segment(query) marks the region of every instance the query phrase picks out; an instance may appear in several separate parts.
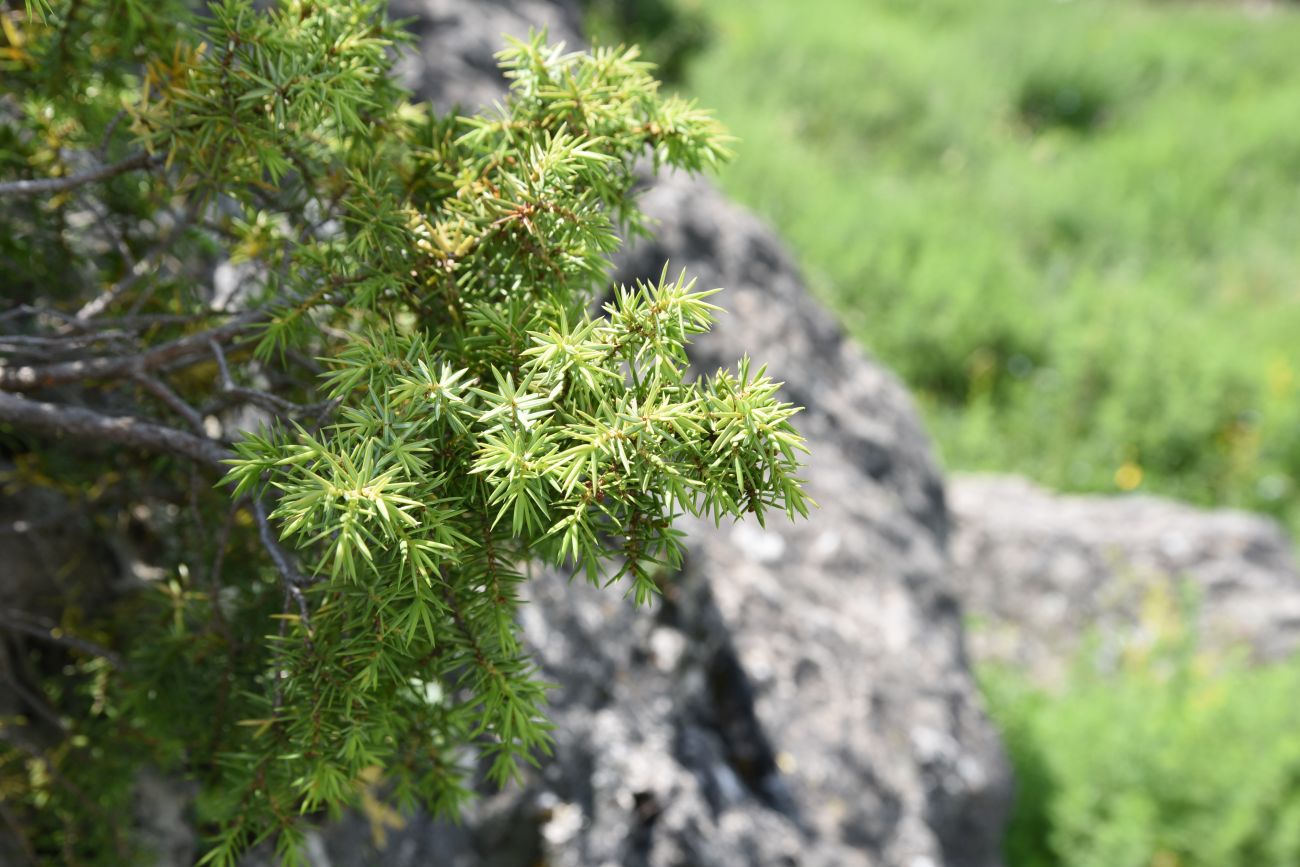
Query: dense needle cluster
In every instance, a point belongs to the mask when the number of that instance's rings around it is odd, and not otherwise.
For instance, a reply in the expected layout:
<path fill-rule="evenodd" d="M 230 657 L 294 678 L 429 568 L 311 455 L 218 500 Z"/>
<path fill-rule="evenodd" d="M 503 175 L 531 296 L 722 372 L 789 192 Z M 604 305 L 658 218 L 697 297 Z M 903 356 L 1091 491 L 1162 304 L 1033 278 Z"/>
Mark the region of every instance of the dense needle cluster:
<path fill-rule="evenodd" d="M 696 378 L 687 372 L 686 346 L 719 312 L 685 274 L 611 290 L 608 259 L 626 233 L 646 231 L 631 195 L 637 160 L 697 171 L 726 157 L 723 134 L 708 114 L 658 88 L 633 48 L 567 53 L 538 36 L 500 52 L 511 95 L 481 117 L 440 116 L 411 102 L 389 75 L 394 46 L 403 41 L 375 0 L 286 0 L 260 12 L 247 0 L 222 0 L 195 18 L 179 7 L 122 0 L 74 0 L 22 10 L 0 6 L 9 45 L 0 60 L 27 94 L 5 87 L 0 145 L 0 229 L 26 256 L 10 321 L 50 348 L 48 357 L 0 356 L 0 426 L 31 437 L 73 431 L 220 471 L 214 490 L 184 484 L 191 520 L 170 560 L 160 605 L 130 631 L 103 626 L 102 637 L 125 654 L 120 671 L 108 672 L 102 655 L 72 654 L 98 700 L 77 746 L 161 765 L 200 781 L 199 821 L 210 833 L 207 861 L 230 865 L 249 844 L 273 836 L 282 858 L 298 858 L 301 815 L 384 799 L 454 813 L 481 775 L 504 785 L 549 745 L 544 686 L 521 644 L 515 614 L 527 564 L 546 563 L 650 601 L 681 557 L 677 515 L 803 514 L 792 413 L 763 369 L 741 359 L 737 370 Z M 33 764 L 71 769 L 72 745 L 55 756 L 7 736 L 0 781 L 24 808 L 65 811 L 27 842 L 32 853 L 58 839 L 72 852 L 98 832 L 56 782 L 33 780 Z M 67 386 L 85 389 L 77 407 L 56 401 Z M 66 290 L 47 296 L 36 290 L 55 273 Z M 103 219 L 89 228 L 73 212 L 96 209 Z M 30 213 L 10 205 L 37 196 L 44 202 Z"/>

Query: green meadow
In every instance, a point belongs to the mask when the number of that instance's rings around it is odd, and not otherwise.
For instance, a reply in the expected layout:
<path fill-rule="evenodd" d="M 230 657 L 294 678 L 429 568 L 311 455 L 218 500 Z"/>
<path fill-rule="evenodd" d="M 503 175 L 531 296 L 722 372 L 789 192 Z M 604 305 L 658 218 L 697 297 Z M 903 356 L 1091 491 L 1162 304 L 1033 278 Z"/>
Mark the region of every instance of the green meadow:
<path fill-rule="evenodd" d="M 1263 510 L 1300 529 L 1300 6 L 1276 4 L 1022 0 L 713 0 L 678 4 L 680 17 L 708 33 L 707 43 L 686 63 L 683 87 L 717 112 L 735 135 L 738 157 L 721 175 L 724 188 L 770 220 L 795 250 L 814 289 L 856 337 L 912 386 L 948 469 L 1011 471 L 1069 491 L 1152 491 L 1200 503 Z"/>

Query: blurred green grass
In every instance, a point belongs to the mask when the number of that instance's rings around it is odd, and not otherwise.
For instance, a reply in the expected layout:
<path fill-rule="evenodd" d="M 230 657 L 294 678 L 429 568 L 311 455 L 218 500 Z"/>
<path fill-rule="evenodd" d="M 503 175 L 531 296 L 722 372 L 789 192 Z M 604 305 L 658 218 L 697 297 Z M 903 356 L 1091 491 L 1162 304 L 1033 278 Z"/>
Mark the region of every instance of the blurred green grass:
<path fill-rule="evenodd" d="M 1300 657 L 1259 666 L 1248 665 L 1245 656 L 1204 646 L 1193 628 L 1198 603 L 1188 588 L 1155 586 L 1145 603 L 1141 627 L 1120 647 L 1103 648 L 1100 634 L 1082 645 L 1068 673 L 1051 690 L 1035 684 L 1014 668 L 985 665 L 977 672 L 988 709 L 999 728 L 1016 773 L 1015 802 L 1005 841 L 1006 860 L 1014 867 L 1293 867 L 1300 862 L 1300 707 L 1294 699 L 1300 686 Z"/>
<path fill-rule="evenodd" d="M 827 0 L 797 3 L 770 0 L 678 1 L 712 31 L 688 66 L 683 87 L 711 107 L 739 138 L 737 160 L 722 173 L 723 187 L 770 219 L 797 252 L 814 288 L 856 336 L 911 384 L 950 469 L 1015 471 L 1064 489 L 1110 491 L 1140 488 L 1198 502 L 1261 509 L 1300 529 L 1300 67 L 1300 10 L 1295 7 L 1129 0 Z"/>

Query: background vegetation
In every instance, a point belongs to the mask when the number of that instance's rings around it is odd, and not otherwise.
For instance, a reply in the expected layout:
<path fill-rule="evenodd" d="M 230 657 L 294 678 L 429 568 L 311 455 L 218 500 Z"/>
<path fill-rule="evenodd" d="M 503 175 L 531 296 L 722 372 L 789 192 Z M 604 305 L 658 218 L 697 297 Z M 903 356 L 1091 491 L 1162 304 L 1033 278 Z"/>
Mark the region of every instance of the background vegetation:
<path fill-rule="evenodd" d="M 621 23 L 591 0 L 596 35 L 619 23 L 685 76 L 681 86 L 716 111 L 739 140 L 723 186 L 771 220 L 799 255 L 814 289 L 864 345 L 902 375 L 914 390 L 949 469 L 1015 471 L 1062 490 L 1159 492 L 1200 503 L 1264 510 L 1300 530 L 1300 140 L 1299 7 L 1289 4 L 1118 0 L 832 0 L 802 3 L 742 0 L 638 0 L 625 6 Z M 1300 660 L 1258 668 L 1205 653 L 1176 617 L 1161 626 L 1155 646 L 1134 646 L 1117 667 L 1085 651 L 1065 681 L 1045 690 L 1012 671 L 985 669 L 980 681 L 1017 771 L 1018 793 L 1006 851 L 1011 867 L 1252 867 L 1300 864 Z"/>
<path fill-rule="evenodd" d="M 819 0 L 815 5 L 717 0 L 686 9 L 706 18 L 712 37 L 689 65 L 686 86 L 738 136 L 739 159 L 723 173 L 724 187 L 773 221 L 799 254 L 814 287 L 858 338 L 912 385 L 949 468 L 1021 472 L 1058 488 L 1107 491 L 1141 488 L 1198 502 L 1264 510 L 1300 528 L 1300 294 L 1295 291 L 1300 262 L 1300 65 L 1300 10 L 1262 4 L 1019 0 Z"/>
<path fill-rule="evenodd" d="M 1133 642 L 1117 665 L 1088 650 L 1082 653 L 1064 683 L 1051 691 L 1031 686 L 1015 671 L 987 669 L 981 672 L 981 685 L 1016 770 L 1017 792 L 1005 849 L 1010 867 L 1290 867 L 1300 862 L 1300 706 L 1294 699 L 1300 689 L 1300 660 L 1251 669 L 1240 660 L 1200 649 L 1196 636 L 1182 625 L 1191 619 L 1177 615 L 1160 623 L 1145 623 L 1156 641 Z"/>

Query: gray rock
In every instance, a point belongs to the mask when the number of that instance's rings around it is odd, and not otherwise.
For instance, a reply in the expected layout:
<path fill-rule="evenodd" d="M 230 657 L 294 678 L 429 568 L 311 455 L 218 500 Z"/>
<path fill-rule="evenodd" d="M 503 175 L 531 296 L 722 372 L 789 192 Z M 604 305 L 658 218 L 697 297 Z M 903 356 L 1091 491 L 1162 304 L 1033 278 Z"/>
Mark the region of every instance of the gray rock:
<path fill-rule="evenodd" d="M 897 379 L 860 353 L 806 293 L 796 268 L 770 230 L 702 182 L 674 176 L 646 193 L 645 208 L 661 221 L 656 240 L 636 246 L 621 261 L 621 279 L 657 277 L 665 261 L 727 291 L 720 298 L 730 314 L 693 349 L 696 367 L 708 372 L 751 351 L 787 379 L 786 397 L 808 407 L 798 421 L 812 451 L 806 477 L 820 507 L 807 522 L 735 523 L 719 528 L 692 524 L 688 566 L 653 610 L 639 610 L 619 594 L 544 573 L 531 582 L 522 622 L 546 679 L 558 684 L 549 710 L 556 727 L 556 753 L 520 788 L 485 798 L 458 828 L 412 816 L 380 853 L 360 816 L 323 829 L 313 844 L 322 864 L 571 865 L 889 865 L 925 867 L 996 865 L 1010 782 L 999 744 L 979 704 L 963 651 L 961 624 L 945 548 L 947 525 L 942 483 L 910 400 Z M 568 8 L 534 3 L 462 4 L 432 0 L 395 3 L 395 14 L 417 16 L 422 50 L 406 71 L 439 105 L 479 103 L 498 93 L 499 79 L 482 61 L 503 32 L 522 34 L 548 6 L 553 38 L 562 36 Z"/>
<path fill-rule="evenodd" d="M 390 16 L 395 19 L 411 19 L 408 28 L 417 39 L 412 51 L 404 52 L 397 65 L 397 75 L 423 99 L 429 100 L 443 112 L 457 105 L 473 108 L 489 105 L 502 97 L 505 83 L 497 68 L 495 54 L 504 47 L 506 36 L 523 39 L 533 30 L 546 29 L 552 42 L 564 40 L 572 47 L 580 47 L 581 17 L 574 2 L 560 0 L 390 0 Z"/>
<path fill-rule="evenodd" d="M 151 768 L 146 768 L 136 778 L 134 790 L 133 816 L 136 840 L 144 851 L 153 855 L 159 867 L 174 865 L 181 867 L 194 864 L 199 846 L 198 836 L 193 825 L 192 805 L 198 789 L 197 785 L 164 775 Z"/>
<path fill-rule="evenodd" d="M 1245 644 L 1260 659 L 1284 658 L 1300 646 L 1300 576 L 1291 542 L 1278 524 L 1261 516 L 1229 510 L 1208 511 L 1152 496 L 1061 496 L 1017 478 L 973 476 L 956 478 L 949 486 L 955 524 L 952 554 L 962 579 L 961 594 L 978 627 L 971 632 L 975 657 L 1012 665 L 1049 680 L 1075 655 L 1082 637 L 1095 632 L 1103 653 L 1117 650 L 1122 642 L 1153 638 L 1153 618 L 1188 591 L 1200 605 L 1195 624 L 1208 647 L 1222 649 Z"/>

